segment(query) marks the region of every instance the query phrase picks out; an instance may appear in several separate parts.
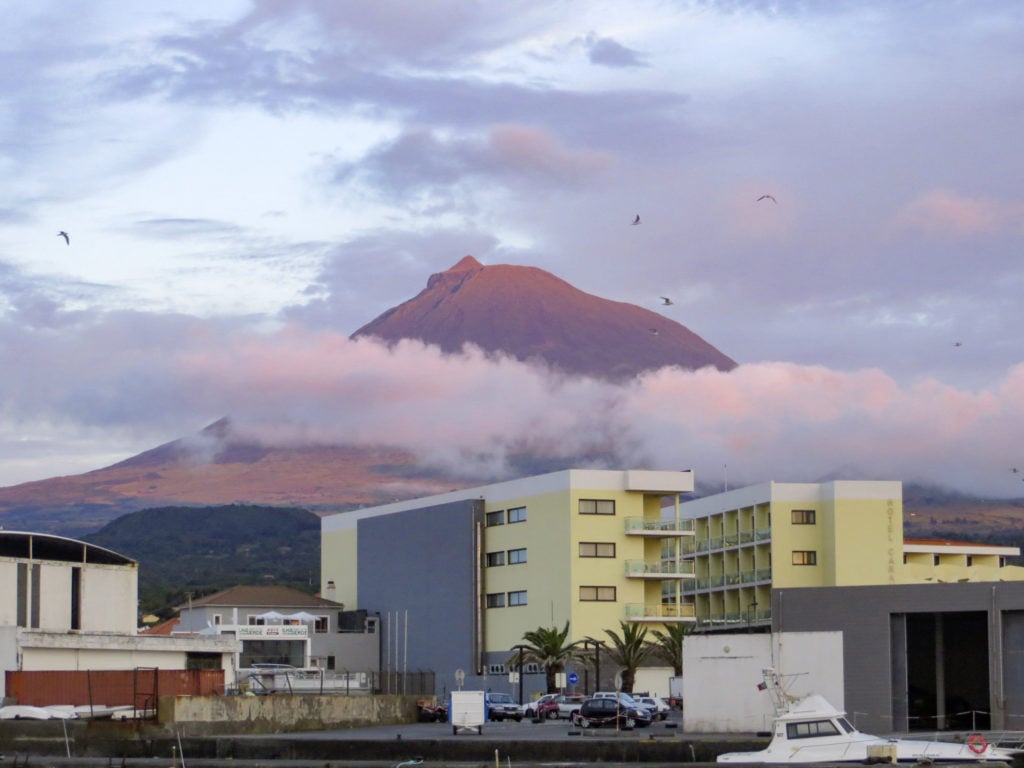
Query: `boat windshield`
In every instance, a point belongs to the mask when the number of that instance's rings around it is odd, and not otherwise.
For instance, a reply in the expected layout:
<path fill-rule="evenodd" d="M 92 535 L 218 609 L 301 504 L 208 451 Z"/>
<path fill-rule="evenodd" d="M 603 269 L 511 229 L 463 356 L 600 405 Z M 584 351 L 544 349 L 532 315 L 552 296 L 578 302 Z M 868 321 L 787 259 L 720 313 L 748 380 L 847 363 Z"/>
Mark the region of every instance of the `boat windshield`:
<path fill-rule="evenodd" d="M 844 731 L 848 733 L 852 733 L 856 732 L 856 728 L 852 725 L 851 725 L 847 719 L 842 717 L 837 719 L 837 722 Z"/>
<path fill-rule="evenodd" d="M 833 721 L 826 719 L 791 723 L 787 723 L 787 738 L 791 740 L 795 739 L 819 737 L 822 736 L 831 736 L 839 734 L 839 730 Z"/>

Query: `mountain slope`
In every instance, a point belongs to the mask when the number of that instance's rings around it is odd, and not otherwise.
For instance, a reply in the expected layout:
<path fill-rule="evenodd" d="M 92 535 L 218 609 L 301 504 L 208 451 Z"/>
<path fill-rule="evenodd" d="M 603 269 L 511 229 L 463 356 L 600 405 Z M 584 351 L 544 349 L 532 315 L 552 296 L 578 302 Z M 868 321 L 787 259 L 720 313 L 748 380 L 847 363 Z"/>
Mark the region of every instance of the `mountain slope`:
<path fill-rule="evenodd" d="M 419 339 L 452 354 L 469 342 L 490 353 L 504 353 L 521 360 L 541 361 L 563 372 L 623 381 L 644 371 L 673 365 L 692 370 L 710 366 L 726 371 L 736 368 L 736 363 L 689 329 L 664 315 L 637 306 L 589 295 L 547 272 L 536 268 L 510 265 L 485 266 L 469 255 L 447 271 L 431 276 L 425 289 L 416 297 L 387 311 L 355 332 L 352 337 L 375 336 L 391 342 L 406 338 Z"/>

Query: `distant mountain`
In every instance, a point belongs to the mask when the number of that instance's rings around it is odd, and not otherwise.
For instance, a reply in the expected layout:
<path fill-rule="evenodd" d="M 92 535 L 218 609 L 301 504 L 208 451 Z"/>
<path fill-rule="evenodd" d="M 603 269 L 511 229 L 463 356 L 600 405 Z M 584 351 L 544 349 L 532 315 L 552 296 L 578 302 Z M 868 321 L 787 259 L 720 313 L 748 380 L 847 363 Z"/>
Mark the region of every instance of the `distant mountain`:
<path fill-rule="evenodd" d="M 459 352 L 468 342 L 490 353 L 503 353 L 524 361 L 538 361 L 566 373 L 623 381 L 643 372 L 673 365 L 693 370 L 709 366 L 725 371 L 734 369 L 737 363 L 681 324 L 660 313 L 587 294 L 542 269 L 509 265 L 485 266 L 469 255 L 448 270 L 431 276 L 425 289 L 416 297 L 387 311 L 355 332 L 352 337 L 375 336 L 390 342 L 416 338 L 450 353 Z"/>
<path fill-rule="evenodd" d="M 77 475 L 65 476 L 0 488 L 0 524 L 9 529 L 41 531 L 76 536 L 92 532 L 124 514 L 146 508 L 174 505 L 248 504 L 303 507 L 321 514 L 451 490 L 457 483 L 421 468 L 409 451 L 387 446 L 358 445 L 283 447 L 264 445 L 237 434 L 228 419 L 222 419 L 196 434 L 154 448 L 112 466 Z"/>
<path fill-rule="evenodd" d="M 229 505 L 212 507 L 168 507 L 148 509 L 124 515 L 83 539 L 139 561 L 140 598 L 144 612 L 157 612 L 184 601 L 189 593 L 196 597 L 240 584 L 274 583 L 312 592 L 319 588 L 320 550 L 320 518 L 308 511 L 292 508 Z"/>

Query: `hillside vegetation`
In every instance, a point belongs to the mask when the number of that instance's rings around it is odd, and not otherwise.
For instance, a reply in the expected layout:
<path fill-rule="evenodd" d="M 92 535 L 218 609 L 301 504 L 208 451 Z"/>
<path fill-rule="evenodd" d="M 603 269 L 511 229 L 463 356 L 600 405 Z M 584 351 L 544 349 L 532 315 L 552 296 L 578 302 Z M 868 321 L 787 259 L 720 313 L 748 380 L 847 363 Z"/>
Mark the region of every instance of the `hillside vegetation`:
<path fill-rule="evenodd" d="M 140 611 L 168 618 L 190 595 L 194 598 L 240 584 L 276 584 L 289 586 L 312 593 L 319 588 L 320 560 L 320 518 L 305 509 L 244 505 L 226 505 L 207 507 L 164 507 L 148 509 L 124 515 L 83 539 L 137 560 L 139 564 Z"/>

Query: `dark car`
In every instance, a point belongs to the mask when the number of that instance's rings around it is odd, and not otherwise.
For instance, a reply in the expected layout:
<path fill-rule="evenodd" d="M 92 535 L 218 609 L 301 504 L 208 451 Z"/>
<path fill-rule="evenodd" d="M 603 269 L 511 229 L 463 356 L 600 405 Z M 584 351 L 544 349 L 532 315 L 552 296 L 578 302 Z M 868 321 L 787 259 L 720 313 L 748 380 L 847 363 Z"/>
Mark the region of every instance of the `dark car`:
<path fill-rule="evenodd" d="M 651 723 L 651 715 L 645 708 L 626 706 L 615 699 L 605 698 L 592 698 L 584 702 L 580 708 L 573 716 L 573 722 L 577 725 L 584 728 L 595 727 L 616 727 L 620 729 L 627 730 L 637 727 L 648 727 Z"/>
<path fill-rule="evenodd" d="M 510 694 L 504 693 L 487 693 L 485 697 L 487 714 L 487 719 L 493 721 L 502 721 L 506 719 L 513 719 L 518 722 L 522 720 L 523 716 L 522 710 L 520 706 Z"/>

